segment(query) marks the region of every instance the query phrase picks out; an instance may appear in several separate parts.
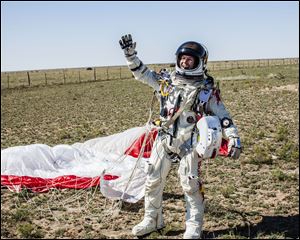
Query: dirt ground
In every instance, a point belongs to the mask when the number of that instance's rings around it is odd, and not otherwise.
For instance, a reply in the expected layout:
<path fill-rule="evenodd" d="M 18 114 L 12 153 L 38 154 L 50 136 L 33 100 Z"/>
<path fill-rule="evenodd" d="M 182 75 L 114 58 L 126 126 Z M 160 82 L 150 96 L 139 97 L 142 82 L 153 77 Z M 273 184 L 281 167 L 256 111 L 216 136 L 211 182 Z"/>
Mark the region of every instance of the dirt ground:
<path fill-rule="evenodd" d="M 203 233 L 204 238 L 238 239 L 253 238 L 259 239 L 284 238 L 299 238 L 299 65 L 217 71 L 211 73 L 219 83 L 224 104 L 230 112 L 239 131 L 243 147 L 243 152 L 239 161 L 220 157 L 204 162 L 202 168 L 202 177 L 204 181 L 206 203 Z M 52 146 L 59 144 L 71 144 L 123 131 L 134 126 L 143 126 L 148 117 L 148 109 L 153 91 L 147 86 L 132 79 L 117 81 L 109 81 L 1 90 L 1 149 L 13 146 L 42 143 Z M 7 239 L 18 238 L 109 238 L 132 239 L 131 228 L 143 219 L 143 199 L 134 204 L 124 203 L 120 209 L 118 202 L 104 198 L 98 187 L 84 190 L 65 189 L 61 190 L 53 189 L 47 193 L 36 194 L 25 189 L 19 193 L 15 193 L 2 186 L 1 191 L 1 238 Z M 185 227 L 185 203 L 177 172 L 178 164 L 173 164 L 168 178 L 163 197 L 163 211 L 166 227 L 162 230 L 143 237 L 149 239 L 182 239 Z"/>

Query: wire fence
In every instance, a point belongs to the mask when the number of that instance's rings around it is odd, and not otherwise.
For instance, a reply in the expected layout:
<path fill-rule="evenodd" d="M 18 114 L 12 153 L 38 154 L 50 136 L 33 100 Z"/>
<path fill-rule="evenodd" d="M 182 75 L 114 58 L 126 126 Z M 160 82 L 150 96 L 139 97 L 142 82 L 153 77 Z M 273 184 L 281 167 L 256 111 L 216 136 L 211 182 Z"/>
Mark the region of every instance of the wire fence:
<path fill-rule="evenodd" d="M 59 84 L 81 83 L 85 82 L 117 80 L 128 79 L 133 77 L 131 72 L 127 66 L 110 66 L 108 67 L 98 67 L 76 68 L 46 70 L 16 71 L 18 72 L 1 72 L 1 89 L 21 87 L 27 87 L 44 85 Z M 211 71 L 226 70 L 235 69 L 250 68 L 274 66 L 299 64 L 299 58 L 283 58 L 279 59 L 264 59 L 242 60 L 216 61 L 210 61 L 207 68 Z M 148 64 L 149 68 L 158 71 L 163 68 L 167 68 L 173 70 L 175 66 L 174 64 Z"/>

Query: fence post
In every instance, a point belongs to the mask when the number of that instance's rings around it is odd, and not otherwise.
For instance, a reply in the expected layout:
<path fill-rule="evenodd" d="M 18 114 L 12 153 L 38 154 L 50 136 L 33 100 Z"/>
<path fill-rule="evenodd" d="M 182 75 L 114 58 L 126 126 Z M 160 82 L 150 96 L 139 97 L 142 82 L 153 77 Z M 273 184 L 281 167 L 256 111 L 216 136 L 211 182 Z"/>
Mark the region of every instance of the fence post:
<path fill-rule="evenodd" d="M 81 82 L 80 73 L 80 69 L 78 72 L 79 80 L 79 82 Z"/>
<path fill-rule="evenodd" d="M 7 74 L 7 79 L 8 89 L 9 87 L 9 74 Z"/>
<path fill-rule="evenodd" d="M 30 77 L 29 72 L 27 72 L 28 80 L 28 84 L 30 87 Z"/>
<path fill-rule="evenodd" d="M 108 73 L 108 66 L 106 69 L 106 73 L 107 77 L 106 80 L 110 79 L 109 78 Z"/>
<path fill-rule="evenodd" d="M 120 69 L 120 79 L 122 79 L 121 76 L 121 66 Z"/>
<path fill-rule="evenodd" d="M 64 83 L 63 81 L 64 85 L 66 83 L 65 70 L 63 68 L 63 73 Z"/>
<path fill-rule="evenodd" d="M 45 75 L 45 83 L 47 86 L 47 79 L 46 72 L 44 73 Z"/>
<path fill-rule="evenodd" d="M 97 79 L 96 74 L 96 68 L 94 66 L 94 81 L 98 80 Z"/>

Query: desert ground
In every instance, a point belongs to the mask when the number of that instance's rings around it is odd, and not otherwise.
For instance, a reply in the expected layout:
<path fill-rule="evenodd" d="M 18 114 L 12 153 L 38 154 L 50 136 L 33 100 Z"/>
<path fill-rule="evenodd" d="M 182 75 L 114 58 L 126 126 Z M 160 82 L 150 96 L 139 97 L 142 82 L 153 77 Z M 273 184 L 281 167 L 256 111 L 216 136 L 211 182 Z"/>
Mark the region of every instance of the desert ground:
<path fill-rule="evenodd" d="M 204 161 L 202 168 L 202 177 L 204 182 L 206 205 L 203 229 L 203 238 L 230 239 L 245 239 L 249 238 L 270 239 L 299 238 L 299 65 L 294 65 L 213 71 L 209 73 L 219 82 L 222 100 L 232 116 L 240 134 L 243 150 L 239 160 L 221 157 Z M 147 120 L 149 104 L 153 93 L 151 88 L 131 78 L 121 80 L 101 81 L 14 88 L 1 90 L 1 149 L 13 146 L 42 143 L 52 146 L 59 144 L 71 144 L 117 133 L 136 126 L 143 126 Z M 117 202 L 104 198 L 98 187 L 82 190 L 65 189 L 61 190 L 53 189 L 46 193 L 33 193 L 26 189 L 16 194 L 2 186 L 1 191 L 1 239 L 24 238 L 57 238 L 132 239 L 131 230 L 133 226 L 141 221 L 144 213 L 143 200 L 133 204 L 124 203 L 120 209 Z M 185 218 L 185 203 L 177 172 L 178 164 L 173 164 L 168 178 L 163 197 L 163 211 L 166 227 L 160 230 L 143 237 L 147 239 L 179 239 L 183 237 Z M 158 114 L 158 102 L 155 107 Z"/>

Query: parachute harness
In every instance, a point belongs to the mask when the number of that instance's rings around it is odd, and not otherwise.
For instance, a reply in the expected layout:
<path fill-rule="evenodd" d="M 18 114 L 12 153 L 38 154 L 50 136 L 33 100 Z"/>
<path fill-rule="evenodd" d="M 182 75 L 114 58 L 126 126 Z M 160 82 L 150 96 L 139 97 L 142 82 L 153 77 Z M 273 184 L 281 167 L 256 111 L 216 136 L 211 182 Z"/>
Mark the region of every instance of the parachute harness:
<path fill-rule="evenodd" d="M 162 97 L 166 97 L 168 96 L 170 91 L 172 87 L 169 83 L 168 81 L 163 79 L 164 80 L 160 80 L 160 93 Z"/>

